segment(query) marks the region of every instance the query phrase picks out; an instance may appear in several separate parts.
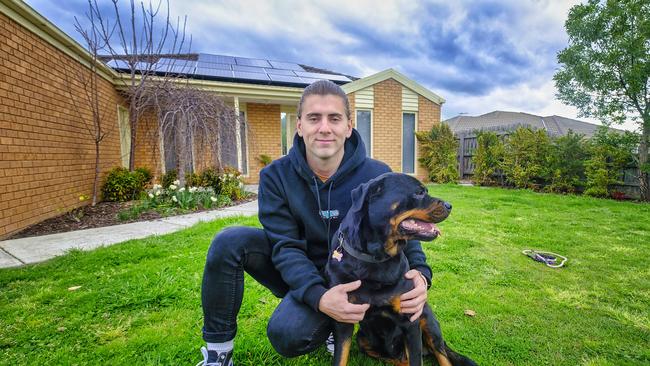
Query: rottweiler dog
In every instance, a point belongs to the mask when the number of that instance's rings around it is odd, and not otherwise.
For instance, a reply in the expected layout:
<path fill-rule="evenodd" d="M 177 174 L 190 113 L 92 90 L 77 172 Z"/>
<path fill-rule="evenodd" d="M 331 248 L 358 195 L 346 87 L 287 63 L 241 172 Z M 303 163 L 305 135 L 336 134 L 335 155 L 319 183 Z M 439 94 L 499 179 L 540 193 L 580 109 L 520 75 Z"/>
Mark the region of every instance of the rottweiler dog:
<path fill-rule="evenodd" d="M 411 314 L 400 314 L 400 296 L 414 287 L 413 281 L 404 277 L 410 266 L 403 251 L 408 240 L 432 241 L 441 233 L 435 224 L 446 219 L 451 212 L 451 204 L 429 196 L 426 187 L 416 179 L 408 175 L 396 173 L 386 173 L 352 190 L 352 206 L 343 220 L 330 246 L 331 255 L 326 266 L 326 275 L 330 286 L 361 280 L 361 286 L 348 294 L 350 303 L 370 304 L 357 333 L 358 346 L 365 354 L 396 365 L 422 365 L 422 355 L 432 353 L 440 366 L 469 366 L 476 365 L 474 361 L 451 350 L 442 338 L 440 326 L 429 305 L 425 305 L 423 312 L 419 319 L 413 322 L 409 320 Z M 347 364 L 354 324 L 335 322 L 335 349 L 333 365 L 342 366 Z"/>

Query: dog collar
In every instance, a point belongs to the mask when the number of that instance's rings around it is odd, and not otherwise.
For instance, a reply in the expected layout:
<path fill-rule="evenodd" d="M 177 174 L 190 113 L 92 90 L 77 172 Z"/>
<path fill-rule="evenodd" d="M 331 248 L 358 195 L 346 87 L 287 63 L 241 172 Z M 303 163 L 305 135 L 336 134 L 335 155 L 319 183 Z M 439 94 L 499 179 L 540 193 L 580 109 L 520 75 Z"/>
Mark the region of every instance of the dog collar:
<path fill-rule="evenodd" d="M 384 258 L 377 258 L 366 253 L 361 252 L 351 247 L 345 238 L 343 232 L 339 230 L 338 235 L 338 247 L 333 251 L 339 255 L 333 254 L 333 255 L 339 262 L 342 255 L 342 250 L 344 250 L 354 258 L 364 262 L 373 263 L 382 263 L 392 258 L 391 256 L 387 256 Z"/>

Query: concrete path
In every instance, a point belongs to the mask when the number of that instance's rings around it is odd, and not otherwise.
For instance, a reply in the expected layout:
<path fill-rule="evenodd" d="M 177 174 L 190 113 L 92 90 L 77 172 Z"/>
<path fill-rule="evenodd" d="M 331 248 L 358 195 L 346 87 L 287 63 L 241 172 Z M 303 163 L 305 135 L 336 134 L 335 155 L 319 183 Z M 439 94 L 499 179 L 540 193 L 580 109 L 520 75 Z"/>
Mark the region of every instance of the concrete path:
<path fill-rule="evenodd" d="M 132 239 L 138 239 L 154 235 L 163 235 L 190 227 L 202 221 L 209 221 L 232 216 L 245 216 L 256 215 L 258 211 L 258 202 L 256 200 L 241 205 L 229 207 L 223 209 L 170 217 L 151 221 L 147 221 L 90 229 L 19 239 L 0 241 L 0 268 L 16 267 L 44 261 L 63 254 L 73 248 L 85 250 L 90 250 L 98 247 L 110 245 Z"/>

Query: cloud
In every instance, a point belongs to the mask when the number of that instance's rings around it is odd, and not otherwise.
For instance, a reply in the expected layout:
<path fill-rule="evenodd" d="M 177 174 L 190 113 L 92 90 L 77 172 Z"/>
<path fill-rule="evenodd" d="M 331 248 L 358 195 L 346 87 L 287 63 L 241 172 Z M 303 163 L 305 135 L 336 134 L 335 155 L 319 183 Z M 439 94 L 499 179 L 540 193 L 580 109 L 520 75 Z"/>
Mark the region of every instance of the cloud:
<path fill-rule="evenodd" d="M 374 1 L 368 0 L 325 0 L 305 1 L 203 0 L 172 1 L 170 5 L 172 16 L 188 16 L 187 31 L 193 38 L 192 51 L 297 62 L 361 77 L 392 67 L 447 99 L 442 112 L 446 118 L 462 112 L 478 114 L 498 109 L 520 111 L 538 114 L 557 114 L 572 118 L 577 116 L 575 109 L 563 105 L 554 98 L 555 90 L 552 80 L 557 64 L 556 55 L 568 42 L 563 26 L 568 11 L 577 1 L 534 0 L 472 1 L 468 0 L 450 1 L 437 0 L 421 1 L 399 0 Z M 87 6 L 84 0 L 67 0 L 64 5 L 46 0 L 28 0 L 31 5 L 71 36 L 78 38 L 73 27 L 73 14 L 81 15 Z M 128 6 L 128 1 L 121 0 L 120 7 Z"/>

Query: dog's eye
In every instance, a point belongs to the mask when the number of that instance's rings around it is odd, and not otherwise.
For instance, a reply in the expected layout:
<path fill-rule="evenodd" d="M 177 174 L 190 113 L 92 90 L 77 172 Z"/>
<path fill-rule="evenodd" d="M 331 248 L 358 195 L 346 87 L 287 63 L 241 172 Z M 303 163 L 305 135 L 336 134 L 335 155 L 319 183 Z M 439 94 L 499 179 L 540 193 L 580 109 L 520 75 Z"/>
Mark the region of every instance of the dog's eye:
<path fill-rule="evenodd" d="M 427 194 L 427 190 L 424 188 L 422 188 L 412 196 L 417 199 L 425 198 L 423 197 Z"/>

